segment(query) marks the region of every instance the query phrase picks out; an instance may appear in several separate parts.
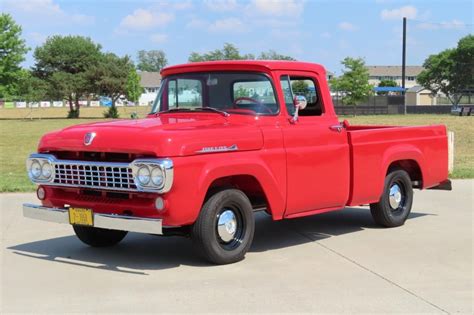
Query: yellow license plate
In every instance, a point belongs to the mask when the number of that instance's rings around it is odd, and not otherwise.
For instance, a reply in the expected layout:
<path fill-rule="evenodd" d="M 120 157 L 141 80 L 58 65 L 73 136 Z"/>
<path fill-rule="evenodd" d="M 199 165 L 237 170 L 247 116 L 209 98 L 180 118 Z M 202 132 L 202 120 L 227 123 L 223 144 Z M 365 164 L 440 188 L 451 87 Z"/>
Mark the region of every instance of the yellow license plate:
<path fill-rule="evenodd" d="M 77 225 L 89 226 L 93 226 L 93 212 L 91 209 L 81 208 L 69 208 L 69 220 L 70 224 Z"/>

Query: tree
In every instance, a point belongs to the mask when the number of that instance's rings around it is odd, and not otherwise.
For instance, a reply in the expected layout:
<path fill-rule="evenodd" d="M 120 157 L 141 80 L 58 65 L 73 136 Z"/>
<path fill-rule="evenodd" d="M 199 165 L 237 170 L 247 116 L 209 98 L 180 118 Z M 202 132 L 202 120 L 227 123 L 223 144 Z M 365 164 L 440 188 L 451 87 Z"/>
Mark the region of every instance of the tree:
<path fill-rule="evenodd" d="M 137 69 L 141 71 L 158 72 L 168 64 L 168 59 L 167 61 L 166 54 L 161 50 L 149 50 L 151 51 L 140 50 L 138 53 L 138 62 Z"/>
<path fill-rule="evenodd" d="M 369 77 L 368 69 L 366 68 L 364 60 L 360 58 L 353 58 L 347 57 L 340 63 L 344 66 L 343 75 L 337 78 L 331 79 L 331 85 L 333 89 L 345 93 L 342 98 L 343 104 L 356 106 L 359 103 L 367 98 L 371 94 L 372 86 L 368 83 Z"/>
<path fill-rule="evenodd" d="M 89 72 L 91 68 L 97 65 L 101 56 L 101 46 L 95 43 L 89 38 L 78 36 L 61 36 L 57 35 L 47 39 L 43 45 L 35 49 L 34 54 L 36 62 L 34 69 L 35 76 L 47 81 L 52 90 L 50 93 L 69 101 L 70 111 L 68 117 L 79 117 L 79 111 L 80 107 L 79 102 L 80 98 L 93 92 L 95 83 L 91 78 Z"/>
<path fill-rule="evenodd" d="M 22 29 L 13 19 L 9 14 L 2 13 L 0 16 L 0 99 L 4 98 L 8 98 L 18 93 L 17 89 L 19 81 L 23 75 L 20 63 L 25 60 L 25 55 L 29 49 L 26 46 L 25 42 L 21 37 Z"/>
<path fill-rule="evenodd" d="M 396 81 L 388 79 L 384 79 L 386 80 L 381 80 L 378 85 L 378 87 L 397 87 L 398 85 Z M 388 94 L 388 92 L 382 91 L 377 93 L 380 95 L 384 95 Z"/>
<path fill-rule="evenodd" d="M 283 60 L 294 61 L 297 60 L 293 58 L 293 57 L 280 54 L 273 50 L 269 50 L 269 51 L 261 53 L 258 58 L 260 60 Z"/>
<path fill-rule="evenodd" d="M 188 59 L 189 62 L 212 61 L 217 60 L 254 60 L 255 56 L 251 54 L 247 54 L 241 55 L 239 49 L 234 45 L 229 43 L 225 43 L 223 48 L 208 52 L 209 53 L 200 54 L 196 52 L 192 52 Z"/>
<path fill-rule="evenodd" d="M 456 108 L 462 96 L 465 91 L 474 89 L 474 35 L 469 35 L 459 40 L 457 48 L 451 49 L 447 49 L 437 54 L 431 55 L 426 59 L 423 65 L 424 69 L 418 76 L 417 81 L 423 86 L 435 95 L 441 92 L 445 94 L 452 103 L 454 108 Z"/>
<path fill-rule="evenodd" d="M 126 93 L 128 100 L 134 102 L 138 102 L 140 96 L 143 92 L 143 88 L 140 83 L 140 77 L 134 67 L 131 67 L 128 74 L 126 85 Z"/>
<path fill-rule="evenodd" d="M 378 87 L 397 87 L 398 85 L 396 81 L 392 80 L 382 80 L 378 85 Z"/>
<path fill-rule="evenodd" d="M 101 95 L 105 95 L 110 97 L 112 101 L 111 107 L 106 115 L 107 118 L 118 118 L 118 113 L 115 106 L 116 101 L 123 95 L 127 95 L 127 85 L 130 72 L 134 67 L 133 64 L 128 56 L 120 57 L 112 53 L 106 53 L 100 59 L 98 65 L 91 69 L 89 73 L 91 79 L 95 78 L 95 82 L 96 92 Z"/>
<path fill-rule="evenodd" d="M 306 95 L 309 86 L 308 83 L 303 80 L 297 80 L 291 83 L 293 93 L 296 94 L 300 95 L 302 94 Z"/>
<path fill-rule="evenodd" d="M 50 89 L 47 82 L 32 75 L 30 71 L 26 70 L 22 70 L 18 81 L 17 92 L 17 99 L 28 102 L 36 101 L 44 99 L 49 96 L 48 92 Z"/>

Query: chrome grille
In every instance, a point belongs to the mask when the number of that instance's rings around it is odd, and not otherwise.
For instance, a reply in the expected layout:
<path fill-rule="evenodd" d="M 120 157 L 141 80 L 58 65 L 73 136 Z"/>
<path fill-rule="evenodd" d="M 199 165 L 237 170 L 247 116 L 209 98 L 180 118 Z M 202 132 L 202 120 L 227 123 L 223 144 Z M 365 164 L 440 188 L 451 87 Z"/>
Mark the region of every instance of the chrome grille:
<path fill-rule="evenodd" d="M 127 163 L 108 163 L 77 161 L 64 161 L 56 160 L 54 164 L 55 175 L 54 176 L 53 184 L 62 186 L 81 187 L 104 189 L 133 191 L 137 189 L 133 177 L 132 170 Z"/>

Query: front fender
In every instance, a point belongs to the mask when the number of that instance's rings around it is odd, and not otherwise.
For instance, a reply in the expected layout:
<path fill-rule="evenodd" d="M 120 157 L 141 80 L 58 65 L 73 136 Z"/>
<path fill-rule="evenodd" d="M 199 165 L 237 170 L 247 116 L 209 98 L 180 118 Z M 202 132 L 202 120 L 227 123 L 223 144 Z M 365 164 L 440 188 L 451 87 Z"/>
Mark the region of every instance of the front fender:
<path fill-rule="evenodd" d="M 248 175 L 254 177 L 260 184 L 267 198 L 273 219 L 281 219 L 283 215 L 285 207 L 284 191 L 282 191 L 278 188 L 284 186 L 271 170 L 268 165 L 265 164 L 263 160 L 246 157 L 234 157 L 230 160 L 208 161 L 202 170 L 198 183 L 200 200 L 202 204 L 209 188 L 213 182 L 221 178 L 226 177 L 240 175 Z"/>
<path fill-rule="evenodd" d="M 269 204 L 269 209 L 274 219 L 281 219 L 285 210 L 286 178 L 285 161 L 283 157 L 277 158 L 273 155 L 266 156 L 262 150 L 229 153 L 207 154 L 193 156 L 174 158 L 174 181 L 170 192 L 165 195 L 167 210 L 161 214 L 165 225 L 172 226 L 180 226 L 193 224 L 197 218 L 199 214 L 209 188 L 214 181 L 220 178 L 236 175 L 248 175 L 253 177 L 260 183 Z"/>

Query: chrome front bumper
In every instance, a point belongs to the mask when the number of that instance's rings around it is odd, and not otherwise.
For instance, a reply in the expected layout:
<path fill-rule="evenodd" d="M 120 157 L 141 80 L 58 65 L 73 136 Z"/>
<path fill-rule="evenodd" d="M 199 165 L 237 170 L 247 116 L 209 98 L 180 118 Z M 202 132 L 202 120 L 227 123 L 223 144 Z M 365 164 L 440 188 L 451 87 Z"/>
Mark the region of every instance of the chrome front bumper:
<path fill-rule="evenodd" d="M 162 234 L 162 219 L 154 219 L 138 217 L 94 213 L 94 217 L 93 221 L 94 227 L 107 229 L 128 231 L 133 232 L 153 234 Z M 52 222 L 69 224 L 69 216 L 68 209 L 62 208 L 53 208 L 30 204 L 23 204 L 23 215 L 29 218 Z"/>

